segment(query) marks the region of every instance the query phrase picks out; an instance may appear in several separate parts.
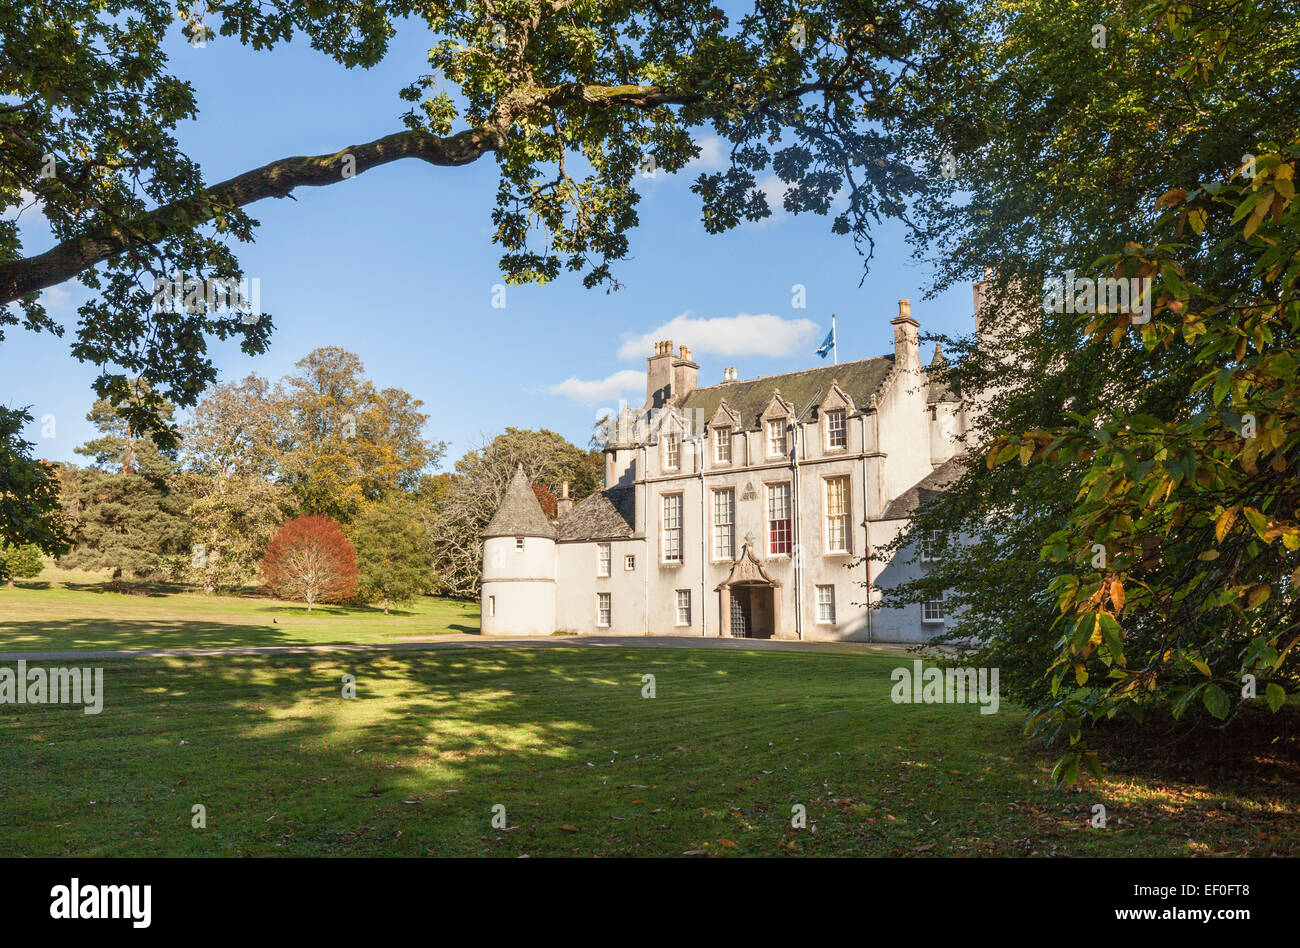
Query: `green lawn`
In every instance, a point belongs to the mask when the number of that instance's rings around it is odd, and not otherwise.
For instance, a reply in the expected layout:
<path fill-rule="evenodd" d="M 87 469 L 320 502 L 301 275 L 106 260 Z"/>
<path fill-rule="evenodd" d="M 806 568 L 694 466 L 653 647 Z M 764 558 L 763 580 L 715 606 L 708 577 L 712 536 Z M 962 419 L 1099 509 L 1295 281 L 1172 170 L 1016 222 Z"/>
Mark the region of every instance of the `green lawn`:
<path fill-rule="evenodd" d="M 1072 793 L 1049 788 L 1047 755 L 1026 744 L 1015 710 L 983 717 L 974 706 L 893 705 L 888 698 L 895 655 L 619 648 L 498 648 L 334 655 L 124 659 L 98 662 L 105 670 L 105 704 L 97 717 L 68 706 L 0 706 L 0 835 L 7 855 L 528 855 L 601 854 L 820 855 L 1297 854 L 1300 844 L 1296 783 L 1241 776 L 1246 793 L 1227 780 L 1211 785 L 1119 775 L 1117 782 Z M 1110 810 L 1107 830 L 1086 827 L 1097 801 Z M 341 698 L 342 675 L 356 675 L 358 697 Z M 207 809 L 207 829 L 190 828 L 194 803 Z M 808 828 L 790 827 L 795 804 L 807 807 Z M 657 698 L 641 698 L 644 674 L 656 675 Z M 508 829 L 490 826 L 495 804 L 505 806 Z"/>
<path fill-rule="evenodd" d="M 129 586 L 127 592 L 108 592 L 102 575 L 48 569 L 36 580 L 20 581 L 14 589 L 0 587 L 0 651 L 186 648 L 388 642 L 440 634 L 480 631 L 478 603 L 427 597 L 394 608 L 388 616 L 379 608 L 319 605 L 309 614 L 302 605 L 256 596 L 209 596 L 175 587 L 148 585 Z"/>

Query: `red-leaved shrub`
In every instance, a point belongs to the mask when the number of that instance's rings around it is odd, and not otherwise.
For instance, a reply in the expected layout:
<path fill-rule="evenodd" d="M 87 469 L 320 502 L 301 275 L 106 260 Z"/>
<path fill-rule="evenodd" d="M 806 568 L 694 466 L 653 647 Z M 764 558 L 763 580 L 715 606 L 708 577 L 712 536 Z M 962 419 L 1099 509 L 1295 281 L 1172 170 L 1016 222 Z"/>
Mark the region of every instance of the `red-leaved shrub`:
<path fill-rule="evenodd" d="M 286 599 L 305 600 L 309 612 L 315 602 L 335 602 L 349 598 L 357 591 L 358 573 L 354 549 L 338 524 L 328 517 L 320 515 L 302 515 L 283 524 L 266 548 L 261 565 L 263 586 L 274 595 Z"/>

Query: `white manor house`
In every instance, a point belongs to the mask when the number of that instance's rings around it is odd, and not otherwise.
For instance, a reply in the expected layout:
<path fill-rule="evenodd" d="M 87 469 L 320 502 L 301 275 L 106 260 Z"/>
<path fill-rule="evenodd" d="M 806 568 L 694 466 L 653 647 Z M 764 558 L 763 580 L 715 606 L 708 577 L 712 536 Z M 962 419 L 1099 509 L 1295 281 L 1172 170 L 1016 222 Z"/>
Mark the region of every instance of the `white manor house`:
<path fill-rule="evenodd" d="M 895 318 L 893 354 L 748 380 L 727 368 L 722 383 L 701 388 L 689 348 L 659 341 L 648 361 L 646 404 L 639 410 L 622 409 L 605 448 L 604 488 L 574 505 L 564 489 L 555 522 L 547 520 L 521 468 L 484 534 L 482 629 L 485 634 L 550 635 L 554 633 L 730 636 L 897 642 L 922 642 L 944 629 L 945 607 L 942 599 L 897 609 L 868 607 L 886 589 L 929 567 L 908 545 L 886 561 L 866 556 L 899 535 L 920 503 L 956 479 L 964 462 L 956 439 L 968 430 L 972 407 L 930 373 L 946 362 L 937 346 L 928 369 L 920 360 L 918 324 L 904 299 Z M 975 284 L 977 315 L 984 284 Z"/>

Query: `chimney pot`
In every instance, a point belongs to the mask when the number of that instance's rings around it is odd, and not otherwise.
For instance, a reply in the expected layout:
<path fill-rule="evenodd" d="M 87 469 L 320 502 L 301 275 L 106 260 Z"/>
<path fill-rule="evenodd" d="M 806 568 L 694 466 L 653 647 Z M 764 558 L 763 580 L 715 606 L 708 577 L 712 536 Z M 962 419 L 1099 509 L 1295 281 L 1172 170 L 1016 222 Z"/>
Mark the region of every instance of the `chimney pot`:
<path fill-rule="evenodd" d="M 911 317 L 910 304 L 910 300 L 906 299 L 899 299 L 899 317 Z"/>

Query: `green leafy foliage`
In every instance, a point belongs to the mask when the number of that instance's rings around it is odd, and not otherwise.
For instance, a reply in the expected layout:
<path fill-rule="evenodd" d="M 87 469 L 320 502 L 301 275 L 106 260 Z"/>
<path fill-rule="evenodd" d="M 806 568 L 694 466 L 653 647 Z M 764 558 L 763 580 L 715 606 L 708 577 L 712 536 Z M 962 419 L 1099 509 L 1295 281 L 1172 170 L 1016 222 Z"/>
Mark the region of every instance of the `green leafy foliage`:
<path fill-rule="evenodd" d="M 32 544 L 50 555 L 59 555 L 67 549 L 68 529 L 62 514 L 58 473 L 54 466 L 32 457 L 33 444 L 22 437 L 23 428 L 33 420 L 27 411 L 0 406 L 0 545 L 20 547 Z"/>
<path fill-rule="evenodd" d="M 407 602 L 430 589 L 432 584 L 433 558 L 430 539 L 413 504 L 406 500 L 394 499 L 365 506 L 349 527 L 349 536 L 355 548 L 359 575 L 357 598 L 366 602 L 381 602 L 386 615 L 393 604 Z"/>
<path fill-rule="evenodd" d="M 0 544 L 0 580 L 12 586 L 15 578 L 32 578 L 40 575 L 44 567 L 44 560 L 40 548 L 33 544 L 10 546 Z"/>

